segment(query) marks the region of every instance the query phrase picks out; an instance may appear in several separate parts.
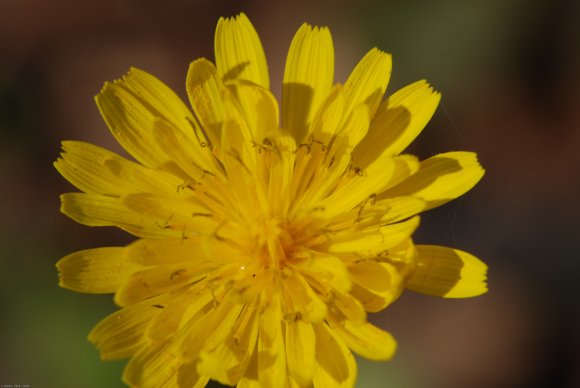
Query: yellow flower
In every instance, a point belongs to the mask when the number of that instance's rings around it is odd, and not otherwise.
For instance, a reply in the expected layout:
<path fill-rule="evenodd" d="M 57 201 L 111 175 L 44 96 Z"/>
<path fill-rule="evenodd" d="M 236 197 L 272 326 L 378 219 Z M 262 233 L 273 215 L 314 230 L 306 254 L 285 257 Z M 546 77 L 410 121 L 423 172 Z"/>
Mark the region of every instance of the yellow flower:
<path fill-rule="evenodd" d="M 391 335 L 367 322 L 367 312 L 379 312 L 396 299 L 404 288 L 445 297 L 470 297 L 486 292 L 486 265 L 470 254 L 443 246 L 415 245 L 410 237 L 420 222 L 417 214 L 452 200 L 472 188 L 484 174 L 473 152 L 446 152 L 420 162 L 415 156 L 401 153 L 421 131 L 434 112 L 441 96 L 424 81 L 413 83 L 382 101 L 391 72 L 391 56 L 374 48 L 357 64 L 345 84 L 333 84 L 333 45 L 329 29 L 302 25 L 291 42 L 284 75 L 281 121 L 277 102 L 269 90 L 268 70 L 260 40 L 248 18 L 243 14 L 218 21 L 215 40 L 216 65 L 203 58 L 191 63 L 185 84 L 192 111 L 165 84 L 146 72 L 132 68 L 124 78 L 105 85 L 95 101 L 116 140 L 137 160 L 131 161 L 94 145 L 73 141 L 63 142 L 64 151 L 55 165 L 61 174 L 83 192 L 62 194 L 62 213 L 87 226 L 116 226 L 140 238 L 129 246 L 88 249 L 65 256 L 58 264 L 61 286 L 80 292 L 111 293 L 121 309 L 98 324 L 88 337 L 100 350 L 103 359 L 130 358 L 123 377 L 127 385 L 145 387 L 199 387 L 211 379 L 241 387 L 352 387 L 356 379 L 356 364 L 352 352 L 373 360 L 391 359 L 397 345 Z"/>

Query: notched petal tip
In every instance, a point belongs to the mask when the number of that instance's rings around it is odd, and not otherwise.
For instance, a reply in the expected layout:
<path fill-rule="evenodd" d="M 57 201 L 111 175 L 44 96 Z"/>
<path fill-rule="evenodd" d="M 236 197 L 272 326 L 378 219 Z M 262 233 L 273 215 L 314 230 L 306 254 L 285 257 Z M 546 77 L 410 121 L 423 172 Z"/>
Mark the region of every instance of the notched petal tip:
<path fill-rule="evenodd" d="M 440 206 L 463 195 L 474 187 L 480 181 L 484 174 L 484 170 L 479 163 L 475 152 L 459 151 L 437 154 L 421 162 L 420 169 L 413 175 L 380 195 L 380 199 L 388 197 L 411 195 L 424 199 L 428 204 L 426 210 Z"/>
<path fill-rule="evenodd" d="M 186 85 L 194 85 L 202 83 L 206 81 L 216 74 L 216 68 L 212 61 L 202 57 L 195 60 L 190 63 L 187 75 L 186 81 Z"/>
<path fill-rule="evenodd" d="M 393 336 L 388 332 L 381 329 L 367 322 L 361 323 L 357 323 L 346 320 L 342 322 L 333 322 L 333 327 L 348 347 L 361 356 L 370 360 L 379 361 L 387 361 L 393 358 L 396 352 L 397 343 Z"/>
<path fill-rule="evenodd" d="M 59 272 L 59 285 L 64 288 L 70 289 L 78 292 L 99 294 L 115 292 L 120 285 L 124 278 L 128 276 L 136 267 L 133 263 L 127 263 L 124 259 L 124 248 L 120 247 L 103 247 L 78 251 L 67 255 L 57 262 L 56 266 Z"/>
<path fill-rule="evenodd" d="M 331 35 L 329 29 L 325 27 L 313 27 L 305 22 L 297 31 L 291 43 L 288 53 L 284 74 L 282 96 L 282 126 L 292 134 L 299 143 L 307 133 L 308 127 L 323 102 L 331 91 L 334 75 L 334 49 Z"/>
<path fill-rule="evenodd" d="M 265 54 L 258 34 L 248 17 L 243 12 L 236 16 L 219 20 L 215 30 L 214 49 L 217 70 L 220 77 L 224 82 L 237 79 L 242 79 L 250 81 L 269 90 L 269 79 L 268 68 Z"/>
<path fill-rule="evenodd" d="M 67 197 L 71 194 L 69 193 L 64 193 L 59 196 L 59 200 L 60 204 L 59 211 L 63 214 L 67 215 L 68 217 L 67 210 Z"/>
<path fill-rule="evenodd" d="M 106 81 L 103 85 L 99 91 L 94 97 L 94 99 L 98 107 L 99 107 L 103 97 L 111 88 L 114 82 Z"/>
<path fill-rule="evenodd" d="M 244 12 L 241 12 L 236 15 L 227 17 L 225 17 L 221 16 L 218 20 L 218 25 L 223 23 L 226 22 L 230 22 L 234 21 L 239 22 L 243 21 L 244 22 L 249 22 L 249 18 L 247 16 Z"/>
<path fill-rule="evenodd" d="M 360 60 L 351 73 L 345 83 L 346 100 L 345 111 L 346 115 L 352 109 L 361 103 L 365 103 L 369 106 L 371 117 L 375 114 L 380 103 L 383 97 L 390 79 L 392 68 L 392 60 L 391 55 L 374 47 Z"/>
<path fill-rule="evenodd" d="M 376 65 L 381 67 L 390 72 L 392 67 L 392 54 L 381 49 L 377 47 L 374 47 L 368 51 L 366 55 L 372 58 L 376 61 Z"/>
<path fill-rule="evenodd" d="M 466 298 L 478 296 L 487 292 L 487 265 L 479 259 L 466 252 L 446 247 L 430 245 L 417 245 L 417 265 L 407 283 L 406 287 L 416 292 L 448 298 Z"/>
<path fill-rule="evenodd" d="M 250 22 L 249 18 L 248 17 L 244 12 L 240 12 L 240 13 L 234 16 L 233 19 L 234 19 L 239 22 Z"/>
<path fill-rule="evenodd" d="M 56 159 L 53 163 L 53 167 L 58 171 L 60 172 L 60 167 L 58 166 L 62 165 L 63 162 L 62 153 L 61 156 Z"/>
<path fill-rule="evenodd" d="M 313 28 L 312 25 L 304 21 L 298 29 L 295 35 L 295 38 L 306 33 L 307 33 L 311 32 Z"/>
<path fill-rule="evenodd" d="M 420 80 L 398 90 L 381 103 L 374 116 L 367 135 L 355 150 L 353 156 L 362 166 L 370 163 L 383 155 L 397 155 L 404 151 L 414 140 L 428 123 L 435 111 L 440 101 L 440 94 L 434 91 L 431 85 L 425 80 Z"/>

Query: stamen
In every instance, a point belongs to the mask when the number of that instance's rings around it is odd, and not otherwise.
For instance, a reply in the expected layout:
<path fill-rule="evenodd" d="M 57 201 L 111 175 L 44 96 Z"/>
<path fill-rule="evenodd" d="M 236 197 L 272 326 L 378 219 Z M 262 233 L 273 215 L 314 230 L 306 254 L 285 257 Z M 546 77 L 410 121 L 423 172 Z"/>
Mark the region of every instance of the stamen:
<path fill-rule="evenodd" d="M 170 274 L 170 280 L 174 280 L 176 278 L 181 277 L 188 271 L 185 269 L 179 269 Z"/>
<path fill-rule="evenodd" d="M 246 171 L 248 174 L 252 174 L 251 170 L 248 168 L 240 156 L 238 151 L 234 149 L 230 149 L 227 153 L 233 157 Z"/>
<path fill-rule="evenodd" d="M 193 117 L 195 121 L 195 122 L 187 116 L 186 119 L 191 126 L 193 130 L 195 136 L 197 140 L 202 148 L 206 148 L 206 146 L 209 150 L 213 150 L 213 145 L 210 140 L 202 125 L 199 122 L 199 121 L 195 115 Z M 200 139 L 198 132 L 199 131 L 203 134 L 204 140 Z"/>
<path fill-rule="evenodd" d="M 255 323 L 254 316 L 255 318 L 256 304 L 259 299 L 255 298 L 253 301 L 244 305 L 237 318 L 232 331 L 232 336 L 235 344 L 238 348 L 242 348 L 242 342 L 241 340 L 247 337 L 246 332 L 250 324 Z"/>
<path fill-rule="evenodd" d="M 161 224 L 156 220 L 155 219 L 155 224 L 161 229 L 169 229 L 172 227 L 169 225 L 171 221 L 174 216 L 174 214 L 171 214 L 166 221 L 162 224 Z"/>
<path fill-rule="evenodd" d="M 208 175 L 215 178 L 215 173 L 212 172 L 204 169 L 203 171 L 202 169 L 202 174 L 201 179 L 203 179 Z"/>
<path fill-rule="evenodd" d="M 306 148 L 306 153 L 307 155 L 311 153 L 312 147 L 312 143 L 308 144 L 309 143 L 302 143 L 301 145 L 300 143 L 295 151 L 296 152 L 297 152 L 302 148 Z"/>
<path fill-rule="evenodd" d="M 227 240 L 223 237 L 219 236 L 218 231 L 225 226 L 228 222 L 227 220 L 223 220 L 216 228 L 212 233 L 212 237 L 213 237 L 217 240 L 223 242 L 227 242 Z"/>
<path fill-rule="evenodd" d="M 192 212 L 192 217 L 206 217 L 211 218 L 213 216 L 212 213 L 206 213 L 194 212 L 193 214 Z"/>
<path fill-rule="evenodd" d="M 192 191 L 196 191 L 195 185 L 201 185 L 201 183 L 194 180 L 195 181 L 189 182 L 185 182 L 177 186 L 177 193 L 179 193 L 183 190 L 188 189 Z"/>
<path fill-rule="evenodd" d="M 363 170 L 359 167 L 354 167 L 350 166 L 349 169 L 350 170 L 355 174 L 358 176 L 363 176 Z"/>

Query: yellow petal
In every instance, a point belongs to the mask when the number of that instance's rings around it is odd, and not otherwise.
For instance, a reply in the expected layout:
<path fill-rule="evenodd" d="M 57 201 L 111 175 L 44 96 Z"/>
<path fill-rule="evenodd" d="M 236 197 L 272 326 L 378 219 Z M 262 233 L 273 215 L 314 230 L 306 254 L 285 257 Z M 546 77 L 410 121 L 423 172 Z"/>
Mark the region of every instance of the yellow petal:
<path fill-rule="evenodd" d="M 384 223 L 392 224 L 409 218 L 421 212 L 425 209 L 426 205 L 425 201 L 415 197 L 408 196 L 404 197 L 400 197 L 388 198 L 366 206 L 364 210 L 360 214 L 360 229 L 365 228 L 367 224 L 370 227 L 377 223 L 385 224 Z M 370 218 L 367 221 L 366 217 Z"/>
<path fill-rule="evenodd" d="M 405 221 L 376 228 L 343 234 L 332 239 L 327 248 L 329 252 L 337 253 L 342 252 L 356 252 L 368 256 L 376 255 L 396 245 L 409 238 L 419 225 L 419 217 L 417 216 Z"/>
<path fill-rule="evenodd" d="M 297 153 L 296 162 L 292 176 L 292 211 L 302 212 L 306 209 L 319 212 L 323 211 L 327 217 L 331 217 L 344 207 L 348 207 L 350 203 L 359 200 L 359 195 L 364 197 L 365 193 L 355 192 L 356 198 L 352 196 L 352 192 L 347 189 L 343 189 L 340 185 L 344 179 L 348 180 L 347 174 L 350 161 L 350 155 L 347 149 L 347 139 L 343 136 L 328 150 L 326 146 L 313 139 L 307 144 L 302 144 Z M 340 201 L 333 202 L 327 198 L 332 196 L 335 198 L 342 197 Z"/>
<path fill-rule="evenodd" d="M 198 283 L 196 286 L 190 287 L 170 294 L 166 304 L 156 306 L 161 310 L 151 321 L 146 332 L 146 337 L 156 343 L 172 339 L 176 332 L 187 324 L 189 319 L 199 313 L 201 310 L 206 308 L 213 298 L 212 294 Z"/>
<path fill-rule="evenodd" d="M 406 287 L 416 292 L 449 298 L 466 298 L 480 295 L 487 292 L 486 278 L 487 268 L 486 264 L 469 253 L 447 247 L 428 245 L 416 245 L 418 255 L 416 267 L 413 271 L 411 277 L 407 282 Z"/>
<path fill-rule="evenodd" d="M 179 114 L 151 104 L 150 100 L 144 100 L 141 96 L 142 90 L 137 90 L 125 80 L 119 80 L 112 83 L 106 83 L 101 91 L 95 98 L 99 110 L 112 133 L 120 144 L 134 157 L 143 164 L 150 167 L 158 167 L 164 165 L 167 161 L 165 154 L 161 152 L 153 136 L 154 121 L 162 117 L 171 122 L 170 117 L 164 117 L 164 114 L 172 115 Z M 191 113 L 177 109 L 181 113 L 181 117 L 185 117 Z M 182 129 L 183 133 L 188 134 L 190 125 Z M 182 126 L 182 121 L 173 124 L 178 127 Z"/>
<path fill-rule="evenodd" d="M 244 13 L 240 13 L 239 15 L 233 18 L 220 18 L 216 28 L 214 44 L 216 63 L 219 76 L 225 81 L 236 79 L 241 79 L 248 80 L 266 89 L 269 89 L 269 80 L 268 71 L 265 54 L 258 35 L 250 21 Z"/>
<path fill-rule="evenodd" d="M 236 386 L 238 388 L 259 388 L 263 386 L 260 383 L 258 375 L 258 354 L 259 330 L 259 318 L 256 318 L 256 322 L 258 327 L 258 336 L 256 339 L 254 349 L 251 350 L 251 354 L 250 359 L 242 377 L 238 382 Z"/>
<path fill-rule="evenodd" d="M 312 256 L 299 262 L 293 263 L 292 267 L 301 273 L 306 275 L 310 278 L 314 278 L 319 282 L 324 284 L 331 285 L 335 288 L 342 291 L 349 291 L 351 284 L 350 276 L 345 265 L 339 258 L 315 252 L 309 252 Z"/>
<path fill-rule="evenodd" d="M 356 381 L 357 369 L 355 360 L 351 352 L 347 347 L 325 323 L 321 323 L 314 326 L 316 337 L 316 359 L 317 363 L 312 384 L 316 387 L 353 387 Z"/>
<path fill-rule="evenodd" d="M 384 296 L 376 294 L 361 286 L 355 283 L 351 290 L 351 294 L 363 305 L 365 310 L 369 312 L 379 312 L 383 310 L 390 304 L 397 299 L 399 295 L 388 295 Z"/>
<path fill-rule="evenodd" d="M 124 371 L 123 380 L 127 385 L 145 388 L 170 387 L 189 387 L 200 388 L 205 387 L 210 378 L 198 375 L 195 362 L 185 362 L 175 355 L 175 344 L 170 341 L 161 344 L 157 344 L 143 347 L 137 354 L 130 359 Z"/>
<path fill-rule="evenodd" d="M 361 261 L 348 267 L 354 283 L 352 291 L 353 295 L 364 305 L 366 310 L 372 312 L 380 311 L 399 297 L 403 289 L 404 276 L 399 270 L 389 263 L 383 263 L 368 261 Z"/>
<path fill-rule="evenodd" d="M 159 170 L 145 167 L 137 163 L 128 160 L 110 151 L 88 143 L 73 141 L 62 142 L 63 152 L 55 164 L 58 171 L 70 182 L 80 189 L 88 193 L 92 193 L 108 195 L 119 195 L 137 192 L 175 193 L 177 188 L 182 183 L 180 179 Z"/>
<path fill-rule="evenodd" d="M 119 305 L 123 306 L 133 304 L 145 299 L 179 289 L 189 284 L 194 283 L 204 277 L 210 272 L 212 268 L 201 266 L 194 262 L 182 263 L 152 267 L 133 273 L 124 283 L 115 296 L 115 302 Z"/>
<path fill-rule="evenodd" d="M 238 388 L 261 388 L 263 387 L 261 383 L 257 380 L 248 378 L 247 376 L 244 376 L 236 386 Z"/>
<path fill-rule="evenodd" d="M 240 111 L 244 119 L 253 135 L 253 141 L 259 145 L 263 143 L 264 138 L 267 133 L 279 127 L 279 111 L 277 101 L 270 91 L 247 82 L 238 82 L 229 82 L 227 86 L 232 93 L 239 105 Z"/>
<path fill-rule="evenodd" d="M 219 146 L 221 137 L 222 125 L 227 116 L 222 97 L 225 89 L 221 79 L 218 77 L 216 67 L 204 57 L 195 61 L 190 64 L 186 80 L 186 88 L 190 103 L 200 124 L 199 129 L 203 132 L 199 138 L 211 148 Z"/>
<path fill-rule="evenodd" d="M 484 169 L 480 166 L 475 153 L 467 152 L 449 152 L 436 155 L 421 162 L 419 171 L 396 186 L 380 194 L 378 199 L 407 195 L 414 195 L 426 201 L 427 205 L 426 210 L 439 206 L 460 196 L 471 189 L 484 175 Z"/>
<path fill-rule="evenodd" d="M 104 319 L 95 326 L 88 336 L 89 341 L 95 344 L 99 350 L 102 359 L 119 359 L 128 357 L 132 355 L 144 344 L 142 340 L 148 325 L 155 316 L 160 313 L 159 306 L 163 306 L 167 300 L 167 296 L 160 296 L 122 309 Z"/>
<path fill-rule="evenodd" d="M 331 138 L 338 130 L 343 118 L 344 110 L 344 93 L 342 85 L 338 84 L 333 87 L 333 88 L 318 110 L 314 118 L 310 127 L 309 134 L 312 138 L 314 142 L 319 142 L 327 146 Z"/>
<path fill-rule="evenodd" d="M 315 292 L 301 274 L 293 272 L 285 278 L 283 283 L 284 287 L 285 319 L 291 321 L 298 320 L 302 320 L 313 323 L 320 322 L 326 316 L 327 310 L 327 305 Z"/>
<path fill-rule="evenodd" d="M 375 48 L 367 53 L 356 66 L 345 83 L 344 87 L 346 100 L 345 107 L 345 111 L 347 114 L 355 107 L 362 103 L 367 104 L 370 117 L 373 117 L 384 94 L 390 78 L 392 66 L 392 60 L 390 55 Z"/>
<path fill-rule="evenodd" d="M 288 194 L 293 177 L 292 173 L 294 166 L 296 145 L 293 138 L 289 134 L 282 130 L 268 132 L 263 143 L 264 147 L 257 152 L 262 155 L 262 162 L 257 172 L 258 178 L 254 184 L 260 182 L 266 195 L 264 199 L 260 194 L 260 190 L 256 190 L 260 199 L 262 209 L 270 208 L 271 204 L 275 203 L 279 214 L 283 214 L 287 212 L 291 202 L 291 198 Z"/>
<path fill-rule="evenodd" d="M 287 376 L 286 353 L 284 342 L 284 335 L 282 331 L 282 315 L 280 298 L 277 292 L 273 291 L 272 293 L 262 293 L 264 311 L 259 317 L 259 334 L 257 350 L 257 374 L 262 387 L 277 387 L 282 382 L 287 381 Z"/>
<path fill-rule="evenodd" d="M 243 203 L 253 203 L 246 195 L 255 196 L 255 179 L 253 175 L 256 170 L 257 163 L 254 142 L 252 136 L 246 123 L 241 118 L 238 120 L 227 120 L 224 124 L 223 128 L 226 135 L 222 137 L 221 147 L 222 153 L 221 159 L 225 172 L 228 177 L 228 185 L 230 185 L 231 189 L 236 191 L 235 197 Z M 247 191 L 241 197 L 239 191 Z M 248 194 L 248 188 L 250 189 Z"/>
<path fill-rule="evenodd" d="M 356 226 L 356 230 L 366 230 L 380 227 L 389 224 L 393 224 L 409 218 L 419 213 L 425 209 L 426 205 L 424 201 L 416 197 L 409 196 L 401 197 L 388 198 L 378 201 L 373 197 L 370 198 L 357 207 L 348 212 L 339 214 L 327 225 L 327 229 L 337 235 L 346 231 L 350 234 L 353 230 L 353 226 Z"/>
<path fill-rule="evenodd" d="M 313 27 L 304 23 L 299 29 L 293 39 L 288 54 L 284 76 L 282 96 L 282 127 L 291 133 L 299 144 L 307 133 L 309 125 L 322 103 L 326 98 L 331 89 L 334 75 L 334 50 L 330 31 L 325 27 Z"/>
<path fill-rule="evenodd" d="M 346 319 L 355 322 L 365 322 L 367 318 L 367 315 L 364 307 L 361 302 L 348 292 L 339 291 L 335 289 L 330 293 L 328 301 L 329 305 L 336 309 Z"/>
<path fill-rule="evenodd" d="M 77 193 L 68 193 L 61 195 L 61 212 L 80 223 L 89 226 L 116 226 L 134 235 L 141 237 L 159 237 L 168 236 L 179 237 L 180 233 L 164 227 L 164 224 L 167 220 L 151 218 L 129 209 L 123 202 L 121 198 L 112 197 L 93 194 Z"/>
<path fill-rule="evenodd" d="M 346 319 L 341 321 L 331 320 L 331 327 L 351 350 L 363 357 L 371 360 L 382 361 L 388 360 L 392 358 L 396 349 L 396 342 L 391 334 L 367 322 L 356 323 Z"/>
<path fill-rule="evenodd" d="M 258 328 L 256 316 L 257 310 L 252 302 L 244 307 L 237 318 L 230 334 L 214 348 L 205 348 L 200 354 L 200 358 L 197 367 L 200 374 L 208 376 L 224 384 L 231 385 L 237 384 L 241 378 L 250 360 L 251 353 L 254 349 L 257 337 Z"/>
<path fill-rule="evenodd" d="M 164 164 L 163 168 L 171 171 L 176 171 L 176 175 L 182 176 L 181 171 L 185 172 L 184 180 L 178 188 L 178 192 L 181 187 L 187 187 L 187 183 L 192 181 L 194 182 L 203 180 L 205 174 L 212 174 L 216 175 L 220 172 L 219 163 L 212 152 L 212 147 L 205 137 L 205 133 L 197 122 L 192 122 L 192 127 L 196 140 L 191 140 L 180 132 L 170 123 L 164 120 L 155 120 L 153 133 L 155 139 L 161 150 L 170 162 Z M 180 169 L 175 170 L 174 164 Z"/>
<path fill-rule="evenodd" d="M 63 258 L 56 264 L 59 271 L 59 286 L 80 292 L 93 293 L 111 293 L 116 291 L 122 283 L 131 273 L 140 267 L 126 260 L 125 248 L 119 247 L 106 247 L 102 248 L 89 249 L 76 252 L 68 255 Z"/>
<path fill-rule="evenodd" d="M 341 213 L 349 211 L 362 202 L 368 199 L 371 195 L 375 195 L 388 182 L 392 179 L 395 173 L 395 161 L 392 157 L 387 157 L 376 161 L 365 170 L 356 172 L 354 170 L 348 173 L 353 176 L 343 185 L 326 198 L 318 203 L 317 207 L 322 208 L 325 218 L 331 218 Z"/>
<path fill-rule="evenodd" d="M 372 121 L 366 137 L 359 143 L 353 153 L 353 163 L 358 166 L 364 167 L 383 155 L 395 155 L 401 153 L 419 134 L 431 118 L 437 107 L 441 97 L 439 93 L 434 91 L 426 81 L 422 80 L 414 83 L 397 91 L 381 104 Z"/>
<path fill-rule="evenodd" d="M 151 266 L 182 263 L 195 261 L 198 265 L 206 265 L 210 263 L 217 267 L 242 258 L 241 254 L 231 248 L 228 244 L 210 237 L 202 236 L 191 236 L 186 239 L 180 238 L 154 239 L 144 239 L 138 240 L 125 248 L 128 261 L 144 266 Z"/>
<path fill-rule="evenodd" d="M 236 303 L 227 295 L 214 298 L 212 309 L 208 311 L 201 310 L 199 314 L 189 319 L 191 323 L 179 346 L 181 357 L 189 361 L 198 360 L 201 352 L 214 350 L 227 339 L 235 325 L 237 319 L 244 305 Z"/>
<path fill-rule="evenodd" d="M 363 169 L 355 165 L 350 164 L 348 173 L 340 170 L 343 180 L 331 195 L 316 205 L 320 208 L 324 208 L 324 215 L 329 218 L 341 218 L 341 214 L 347 213 L 356 205 L 360 208 L 364 208 L 369 204 L 377 203 L 377 199 L 389 198 L 389 196 L 378 196 L 387 189 L 395 186 L 415 173 L 419 168 L 419 163 L 416 157 L 409 155 L 392 156 L 384 155 Z M 336 166 L 340 163 L 341 159 L 334 158 Z M 343 156 L 350 156 L 347 151 Z M 352 164 L 351 157 L 347 159 Z"/>
<path fill-rule="evenodd" d="M 395 156 L 393 158 L 394 166 L 394 172 L 390 179 L 388 180 L 380 190 L 380 191 L 384 191 L 402 182 L 414 174 L 419 170 L 420 166 L 420 162 L 416 156 L 407 154 Z M 385 154 L 378 159 L 369 165 L 372 166 L 386 156 Z"/>
<path fill-rule="evenodd" d="M 170 122 L 184 134 L 187 138 L 192 139 L 190 123 L 193 118 L 192 113 L 178 95 L 169 87 L 152 75 L 142 70 L 132 67 L 126 75 L 120 80 L 116 82 L 127 89 L 141 100 L 145 105 L 149 107 L 156 117 L 162 118 Z"/>
<path fill-rule="evenodd" d="M 134 194 L 119 198 L 93 194 L 77 193 L 68 193 L 61 196 L 61 211 L 79 223 L 89 226 L 116 226 L 136 236 L 148 238 L 169 237 L 186 238 L 190 235 L 211 234 L 216 230 L 217 224 L 205 210 L 198 205 L 191 199 L 187 201 L 172 197 L 165 197 L 146 193 Z"/>
<path fill-rule="evenodd" d="M 348 145 L 348 150 L 352 150 L 365 136 L 369 128 L 370 120 L 370 114 L 368 105 L 364 104 L 359 104 L 356 108 L 355 106 L 336 135 L 344 137 Z"/>
<path fill-rule="evenodd" d="M 315 364 L 315 333 L 311 324 L 298 321 L 296 322 L 289 322 L 285 324 L 286 328 L 285 335 L 286 341 L 286 353 L 288 372 L 299 384 L 306 386 L 311 383 Z"/>
<path fill-rule="evenodd" d="M 195 197 L 182 198 L 147 193 L 129 194 L 121 199 L 127 208 L 142 216 L 141 226 L 148 228 L 158 228 L 174 231 L 174 236 L 179 234 L 186 239 L 189 235 L 212 234 L 218 226 L 217 222 L 205 206 L 196 201 Z"/>

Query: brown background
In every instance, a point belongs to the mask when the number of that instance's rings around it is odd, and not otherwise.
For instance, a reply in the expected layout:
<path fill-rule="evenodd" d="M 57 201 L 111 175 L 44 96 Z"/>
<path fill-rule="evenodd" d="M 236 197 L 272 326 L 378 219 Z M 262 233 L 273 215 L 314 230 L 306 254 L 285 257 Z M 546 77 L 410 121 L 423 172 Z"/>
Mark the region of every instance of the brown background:
<path fill-rule="evenodd" d="M 580 257 L 579 240 L 580 191 L 580 18 L 578 1 L 521 0 L 305 1 L 280 2 L 253 0 L 240 1 L 66 0 L 1 0 L 0 11 L 0 384 L 28 384 L 34 387 L 119 387 L 123 362 L 99 362 L 97 351 L 84 339 L 93 324 L 115 309 L 109 296 L 80 295 L 58 288 L 54 264 L 60 257 L 78 249 L 129 242 L 132 238 L 115 230 L 86 228 L 58 214 L 58 193 L 74 190 L 52 168 L 63 139 L 80 139 L 118 150 L 99 115 L 92 99 L 105 81 L 117 78 L 133 65 L 157 75 L 183 96 L 185 74 L 189 61 L 202 56 L 212 59 L 213 35 L 218 16 L 231 16 L 242 10 L 248 14 L 262 38 L 269 61 L 274 91 L 279 94 L 284 60 L 292 35 L 303 21 L 331 27 L 337 59 L 336 81 L 341 82 L 363 54 L 375 45 L 393 54 L 394 68 L 389 92 L 424 77 L 443 93 L 443 103 L 412 150 L 423 157 L 444 151 L 460 149 L 476 151 L 488 172 L 481 183 L 465 197 L 425 215 L 415 241 L 454 246 L 477 254 L 490 265 L 490 293 L 474 300 L 441 300 L 409 293 L 372 320 L 396 336 L 400 351 L 390 363 L 361 362 L 358 386 L 411 388 L 580 387 Z"/>

